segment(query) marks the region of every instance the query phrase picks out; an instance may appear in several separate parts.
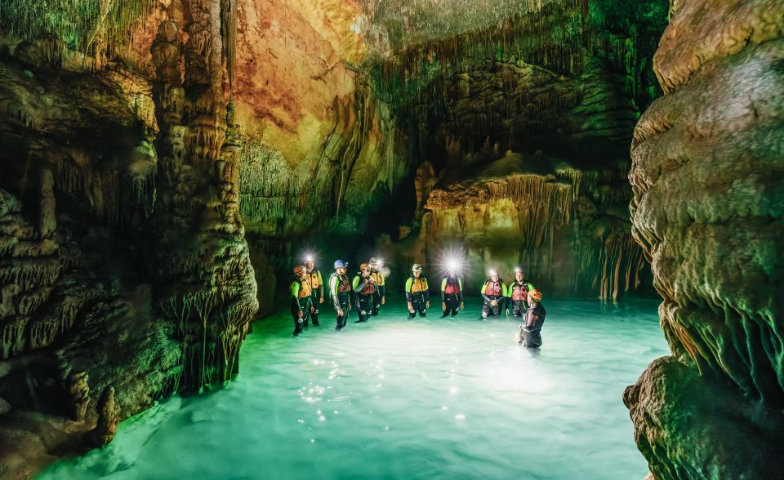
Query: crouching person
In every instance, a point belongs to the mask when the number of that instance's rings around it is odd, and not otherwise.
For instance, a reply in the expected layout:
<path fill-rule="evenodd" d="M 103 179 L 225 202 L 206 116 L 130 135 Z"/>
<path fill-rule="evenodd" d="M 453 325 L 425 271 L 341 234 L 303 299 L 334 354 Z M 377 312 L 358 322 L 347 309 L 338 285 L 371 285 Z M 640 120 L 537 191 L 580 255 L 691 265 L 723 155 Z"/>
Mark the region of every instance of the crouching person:
<path fill-rule="evenodd" d="M 359 318 L 356 323 L 360 323 L 365 322 L 369 319 L 373 312 L 374 300 L 374 296 L 376 289 L 376 285 L 371 275 L 371 270 L 369 265 L 365 263 L 360 265 L 360 272 L 358 272 L 353 281 L 353 288 L 356 298 L 356 305 Z"/>
<path fill-rule="evenodd" d="M 309 284 L 305 267 L 298 266 L 293 269 L 294 277 L 290 285 L 291 303 L 291 312 L 295 327 L 293 335 L 298 336 L 307 326 L 309 317 L 313 308 L 311 298 L 312 290 Z"/>
<path fill-rule="evenodd" d="M 541 303 L 542 293 L 535 289 L 528 292 L 528 299 L 529 305 L 526 316 L 526 322 L 521 325 L 521 336 L 519 343 L 528 348 L 539 348 L 542 344 L 541 330 L 547 313 Z"/>
<path fill-rule="evenodd" d="M 351 297 L 352 288 L 346 273 L 348 264 L 338 259 L 334 264 L 335 272 L 329 277 L 329 288 L 330 294 L 336 313 L 336 331 L 340 331 L 345 327 L 349 313 L 351 309 Z"/>
<path fill-rule="evenodd" d="M 481 293 L 484 301 L 482 309 L 482 319 L 484 320 L 492 316 L 500 316 L 502 308 L 506 300 L 506 286 L 500 278 L 497 271 L 491 270 L 489 279 L 484 284 L 482 288 Z"/>
<path fill-rule="evenodd" d="M 528 307 L 528 303 L 527 296 L 529 291 L 534 289 L 533 285 L 525 281 L 525 275 L 521 268 L 517 267 L 515 270 L 515 280 L 512 284 L 508 286 L 507 293 L 507 302 L 506 314 L 509 315 L 510 306 L 509 303 L 510 301 L 514 317 L 521 318 L 525 315 Z"/>
<path fill-rule="evenodd" d="M 421 317 L 425 317 L 428 309 L 430 308 L 429 288 L 426 276 L 422 275 L 423 267 L 415 263 L 412 267 L 412 276 L 406 281 L 406 296 L 408 304 L 409 319 L 415 318 L 418 313 Z"/>

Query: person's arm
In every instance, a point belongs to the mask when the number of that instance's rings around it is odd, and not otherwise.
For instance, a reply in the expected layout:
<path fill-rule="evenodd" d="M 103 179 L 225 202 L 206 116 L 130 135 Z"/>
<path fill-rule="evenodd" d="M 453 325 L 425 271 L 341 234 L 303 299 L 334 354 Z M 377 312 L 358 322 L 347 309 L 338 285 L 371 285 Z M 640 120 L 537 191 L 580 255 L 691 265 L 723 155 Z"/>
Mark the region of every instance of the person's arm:
<path fill-rule="evenodd" d="M 405 289 L 406 299 L 409 304 L 409 306 L 412 302 L 412 296 L 411 292 L 412 282 L 413 282 L 412 278 L 409 278 L 406 283 Z"/>
<path fill-rule="evenodd" d="M 488 282 L 485 282 L 482 287 L 480 293 L 484 300 L 488 301 L 486 302 L 491 302 L 492 300 L 486 293 L 486 289 Z"/>
<path fill-rule="evenodd" d="M 353 281 L 353 290 L 355 294 L 359 294 L 360 291 L 364 288 L 364 284 L 362 281 L 361 275 L 356 275 Z"/>
<path fill-rule="evenodd" d="M 538 320 L 538 316 L 535 312 L 531 311 L 529 311 L 527 316 L 525 329 L 530 331 L 535 325 L 537 320 Z"/>
<path fill-rule="evenodd" d="M 336 276 L 334 276 L 329 279 L 330 296 L 335 307 L 336 311 L 340 308 L 340 304 L 338 294 L 338 290 L 339 278 Z"/>
<path fill-rule="evenodd" d="M 445 279 L 442 279 L 441 288 L 441 297 L 442 303 L 445 303 L 446 297 L 445 290 L 447 283 L 447 278 L 443 278 Z"/>
<path fill-rule="evenodd" d="M 302 307 L 300 303 L 298 298 L 301 286 L 298 281 L 293 281 L 290 286 L 290 291 L 292 298 L 292 300 L 296 305 L 299 312 L 299 316 L 301 317 L 303 316 Z"/>
<path fill-rule="evenodd" d="M 317 273 L 320 287 L 320 296 L 323 303 L 323 299 L 325 296 L 325 289 L 322 275 L 319 269 Z"/>

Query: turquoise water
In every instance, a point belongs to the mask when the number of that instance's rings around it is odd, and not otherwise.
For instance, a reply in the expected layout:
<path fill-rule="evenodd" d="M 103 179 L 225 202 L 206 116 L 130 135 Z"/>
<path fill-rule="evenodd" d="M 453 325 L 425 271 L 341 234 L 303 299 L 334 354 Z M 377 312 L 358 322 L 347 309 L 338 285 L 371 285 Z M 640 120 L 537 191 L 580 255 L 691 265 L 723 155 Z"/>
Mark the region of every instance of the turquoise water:
<path fill-rule="evenodd" d="M 334 332 L 334 317 L 323 315 L 322 324 L 293 339 L 291 319 L 284 314 L 258 322 L 242 348 L 240 376 L 226 388 L 201 397 L 173 398 L 123 423 L 112 445 L 54 465 L 38 479 L 178 479 L 248 480 L 253 479 L 440 479 L 636 480 L 647 475 L 646 464 L 634 446 L 632 424 L 620 398 L 624 387 L 634 382 L 650 361 L 668 353 L 656 316 L 656 301 L 639 301 L 615 307 L 580 301 L 546 301 L 548 315 L 543 331 L 544 346 L 538 355 L 516 345 L 517 322 L 505 318 L 480 322 L 478 300 L 469 299 L 469 309 L 453 320 L 439 320 L 435 310 L 428 319 L 407 320 L 404 308 L 389 306 L 367 324 L 349 323 L 344 332 Z"/>

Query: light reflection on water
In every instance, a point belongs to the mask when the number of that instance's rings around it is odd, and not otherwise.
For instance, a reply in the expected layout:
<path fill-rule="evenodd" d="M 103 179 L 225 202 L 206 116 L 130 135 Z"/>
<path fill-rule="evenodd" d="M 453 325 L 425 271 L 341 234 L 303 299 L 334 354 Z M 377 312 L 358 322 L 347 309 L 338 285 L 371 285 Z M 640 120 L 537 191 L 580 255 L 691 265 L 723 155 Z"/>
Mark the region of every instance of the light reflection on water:
<path fill-rule="evenodd" d="M 636 302 L 613 308 L 589 302 L 549 302 L 541 355 L 516 345 L 517 322 L 504 319 L 478 322 L 479 309 L 475 306 L 454 320 L 420 319 L 409 322 L 403 309 L 388 305 L 382 316 L 362 325 L 350 323 L 345 331 L 335 334 L 325 321 L 298 338 L 291 338 L 291 321 L 284 316 L 257 323 L 243 347 L 240 378 L 225 389 L 197 398 L 174 398 L 122 425 L 114 443 L 105 448 L 57 465 L 39 478 L 46 479 L 263 479 L 481 479 L 626 480 L 645 477 L 647 467 L 633 444 L 632 426 L 620 397 L 624 387 L 634 381 L 651 360 L 668 352 L 657 322 L 655 302 Z"/>

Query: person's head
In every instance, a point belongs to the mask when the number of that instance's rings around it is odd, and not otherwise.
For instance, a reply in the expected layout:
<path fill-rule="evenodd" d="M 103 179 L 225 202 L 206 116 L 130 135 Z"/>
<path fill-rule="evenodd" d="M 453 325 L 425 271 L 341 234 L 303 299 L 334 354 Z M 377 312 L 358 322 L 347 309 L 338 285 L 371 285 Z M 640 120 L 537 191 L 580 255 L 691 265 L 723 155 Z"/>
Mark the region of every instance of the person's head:
<path fill-rule="evenodd" d="M 306 268 L 303 266 L 295 266 L 293 270 L 294 276 L 300 279 L 306 278 L 305 277 L 307 273 Z"/>
<path fill-rule="evenodd" d="M 528 298 L 530 303 L 535 303 L 537 304 L 541 302 L 542 298 L 542 293 L 538 290 L 534 289 L 528 292 Z"/>
<path fill-rule="evenodd" d="M 519 282 L 522 282 L 524 279 L 524 273 L 521 268 L 517 267 L 516 269 L 515 267 L 515 280 Z"/>
<path fill-rule="evenodd" d="M 310 271 L 311 271 L 315 268 L 315 264 L 313 260 L 311 259 L 307 261 L 306 260 L 305 267 Z"/>
<path fill-rule="evenodd" d="M 421 265 L 415 263 L 412 267 L 412 275 L 416 278 L 420 277 L 422 273 L 423 269 Z"/>
<path fill-rule="evenodd" d="M 369 265 L 370 264 L 364 263 L 360 265 L 360 272 L 361 272 L 363 276 L 369 276 L 371 272 L 371 269 Z"/>
<path fill-rule="evenodd" d="M 348 263 L 345 262 L 341 260 L 336 260 L 334 263 L 334 268 L 336 272 L 340 275 L 345 275 L 346 271 L 347 266 L 348 268 Z"/>
<path fill-rule="evenodd" d="M 454 277 L 457 275 L 457 271 L 459 266 L 458 262 L 454 260 L 450 260 L 447 264 L 447 272 L 449 277 Z"/>
<path fill-rule="evenodd" d="M 371 269 L 373 270 L 377 270 L 379 267 L 379 263 L 377 258 L 375 257 L 371 257 L 368 263 Z"/>
<path fill-rule="evenodd" d="M 500 277 L 499 276 L 498 272 L 495 270 L 491 270 L 489 273 L 490 280 L 494 282 L 498 282 Z"/>

